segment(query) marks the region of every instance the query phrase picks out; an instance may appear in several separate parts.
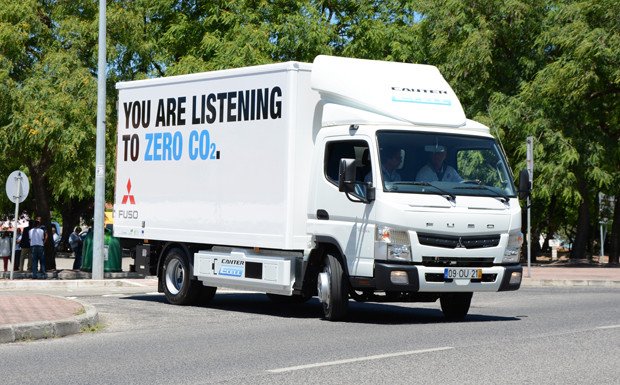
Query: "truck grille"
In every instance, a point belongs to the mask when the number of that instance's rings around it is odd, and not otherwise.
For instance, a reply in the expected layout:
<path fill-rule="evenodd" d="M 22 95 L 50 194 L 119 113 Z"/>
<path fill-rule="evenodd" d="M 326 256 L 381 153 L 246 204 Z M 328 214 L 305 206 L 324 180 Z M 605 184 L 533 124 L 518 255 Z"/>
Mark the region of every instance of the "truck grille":
<path fill-rule="evenodd" d="M 418 240 L 421 245 L 453 249 L 459 247 L 470 249 L 493 247 L 498 246 L 500 241 L 500 235 L 474 236 L 438 236 L 433 234 L 417 233 Z"/>
<path fill-rule="evenodd" d="M 494 258 L 490 257 L 468 258 L 440 257 L 422 256 L 422 263 L 424 266 L 435 267 L 489 267 L 493 266 Z"/>

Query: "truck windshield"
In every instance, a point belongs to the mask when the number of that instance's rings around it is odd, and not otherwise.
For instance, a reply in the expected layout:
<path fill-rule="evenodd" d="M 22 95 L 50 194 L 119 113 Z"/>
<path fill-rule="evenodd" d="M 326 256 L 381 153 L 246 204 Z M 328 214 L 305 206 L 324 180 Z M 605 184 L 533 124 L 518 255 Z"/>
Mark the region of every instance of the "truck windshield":
<path fill-rule="evenodd" d="M 473 136 L 395 131 L 378 131 L 377 136 L 381 158 L 383 190 L 387 192 L 437 194 L 453 200 L 457 195 L 483 196 L 495 197 L 504 201 L 516 196 L 511 174 L 505 159 L 494 139 Z"/>

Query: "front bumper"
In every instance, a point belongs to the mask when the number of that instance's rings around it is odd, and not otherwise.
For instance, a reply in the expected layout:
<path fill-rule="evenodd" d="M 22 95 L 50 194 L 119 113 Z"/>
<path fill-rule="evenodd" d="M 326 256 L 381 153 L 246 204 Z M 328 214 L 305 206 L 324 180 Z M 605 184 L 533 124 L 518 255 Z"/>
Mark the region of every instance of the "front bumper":
<path fill-rule="evenodd" d="M 363 290 L 373 289 L 377 291 L 422 292 L 465 292 L 488 291 L 511 291 L 520 289 L 522 273 L 521 265 L 482 267 L 482 279 L 444 279 L 444 267 L 431 267 L 419 265 L 393 264 L 391 263 L 375 262 L 375 279 L 352 277 L 350 281 L 353 288 Z M 406 284 L 394 283 L 392 279 L 392 272 L 403 272 L 398 274 L 402 277 L 404 275 L 408 278 Z M 518 274 L 518 278 L 510 282 L 513 273 Z"/>

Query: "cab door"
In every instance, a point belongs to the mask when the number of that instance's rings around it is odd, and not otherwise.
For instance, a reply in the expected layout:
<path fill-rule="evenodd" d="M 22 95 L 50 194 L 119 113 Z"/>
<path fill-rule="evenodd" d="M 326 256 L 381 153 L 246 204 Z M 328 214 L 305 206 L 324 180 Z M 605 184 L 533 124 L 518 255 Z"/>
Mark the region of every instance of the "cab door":
<path fill-rule="evenodd" d="M 374 266 L 374 243 L 375 225 L 374 202 L 366 203 L 362 202 L 365 192 L 365 188 L 358 188 L 355 193 L 350 193 L 349 197 L 338 189 L 338 178 L 340 159 L 347 158 L 356 160 L 356 182 L 372 181 L 372 150 L 369 139 L 357 138 L 327 138 L 322 146 L 322 167 L 315 167 L 315 190 L 314 199 L 311 205 L 314 209 L 309 212 L 309 231 L 317 236 L 317 240 L 331 242 L 337 244 L 347 261 L 347 268 L 350 276 L 361 276 L 372 277 Z"/>

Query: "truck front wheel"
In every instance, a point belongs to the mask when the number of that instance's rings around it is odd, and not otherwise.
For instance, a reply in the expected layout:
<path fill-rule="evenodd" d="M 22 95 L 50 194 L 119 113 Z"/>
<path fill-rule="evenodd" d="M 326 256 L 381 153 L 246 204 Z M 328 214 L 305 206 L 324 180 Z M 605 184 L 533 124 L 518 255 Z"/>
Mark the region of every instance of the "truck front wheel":
<path fill-rule="evenodd" d="M 343 270 L 342 266 L 338 260 L 332 254 L 327 254 L 325 257 L 317 279 L 317 288 L 318 296 L 323 308 L 325 318 L 331 321 L 336 321 L 344 318 L 348 309 L 348 285 Z"/>
<path fill-rule="evenodd" d="M 178 248 L 173 248 L 168 253 L 164 261 L 162 275 L 164 291 L 166 297 L 169 302 L 176 305 L 185 305 L 194 304 L 201 292 L 202 283 L 191 279 L 190 265 L 187 257 L 184 251 Z"/>
<path fill-rule="evenodd" d="M 470 306 L 473 293 L 469 292 L 461 292 L 457 293 L 446 293 L 441 295 L 440 300 L 441 309 L 444 314 L 446 318 L 453 319 L 459 319 L 464 318 L 467 314 Z"/>

